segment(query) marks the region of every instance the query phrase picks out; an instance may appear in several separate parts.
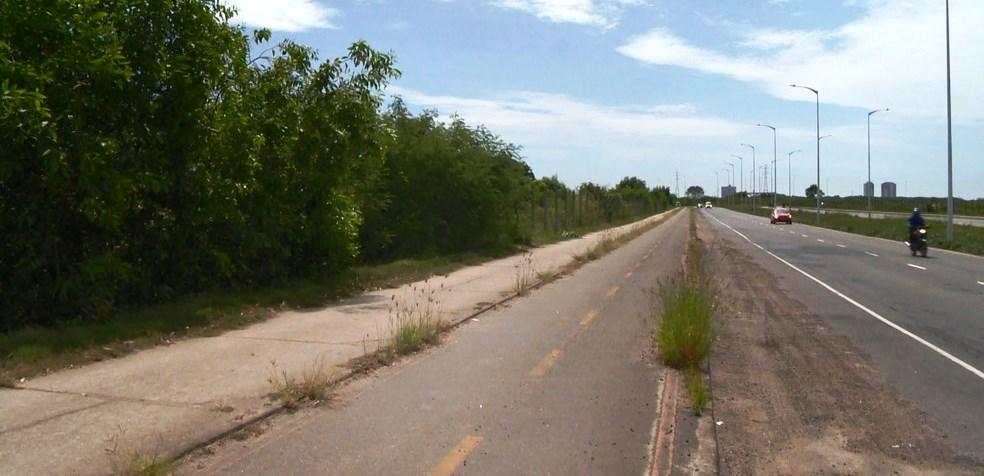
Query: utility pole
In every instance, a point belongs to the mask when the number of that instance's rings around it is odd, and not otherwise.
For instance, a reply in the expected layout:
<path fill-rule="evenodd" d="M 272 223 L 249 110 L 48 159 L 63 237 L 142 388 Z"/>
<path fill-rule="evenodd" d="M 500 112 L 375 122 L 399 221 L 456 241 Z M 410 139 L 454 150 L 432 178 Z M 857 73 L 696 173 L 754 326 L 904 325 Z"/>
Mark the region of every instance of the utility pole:
<path fill-rule="evenodd" d="M 954 238 L 953 221 L 954 216 L 953 191 L 953 171 L 952 148 L 952 118 L 951 85 L 950 47 L 949 0 L 946 0 L 946 52 L 947 74 L 947 120 L 948 154 L 947 168 L 948 180 L 947 214 L 946 237 L 947 241 L 952 242 Z"/>

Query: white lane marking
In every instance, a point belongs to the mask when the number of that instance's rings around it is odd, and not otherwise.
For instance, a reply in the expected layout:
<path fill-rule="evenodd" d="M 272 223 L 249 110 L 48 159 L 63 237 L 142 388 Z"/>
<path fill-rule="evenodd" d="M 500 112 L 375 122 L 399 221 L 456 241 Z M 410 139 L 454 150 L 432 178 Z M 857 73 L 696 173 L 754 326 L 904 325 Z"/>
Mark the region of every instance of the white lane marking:
<path fill-rule="evenodd" d="M 817 241 L 821 243 L 825 243 L 826 242 L 822 239 L 817 239 Z"/>
<path fill-rule="evenodd" d="M 865 253 L 871 256 L 875 257 L 879 257 L 879 255 L 869 251 L 865 251 Z"/>
<path fill-rule="evenodd" d="M 789 231 L 789 234 L 793 235 L 797 234 L 795 232 L 791 231 Z"/>
<path fill-rule="evenodd" d="M 918 269 L 923 270 L 927 270 L 927 268 L 917 265 L 909 263 L 907 263 L 907 266 Z"/>
<path fill-rule="evenodd" d="M 802 234 L 800 235 L 804 238 L 808 238 L 808 235 L 804 234 Z"/>
<path fill-rule="evenodd" d="M 840 248 L 847 248 L 847 246 L 842 244 L 837 244 L 836 246 Z"/>
<path fill-rule="evenodd" d="M 984 281 L 978 281 L 977 283 L 980 285 L 984 286 Z"/>
<path fill-rule="evenodd" d="M 711 217 L 716 221 L 779 261 L 813 281 L 834 294 L 890 327 L 930 349 L 973 374 L 984 381 L 984 372 L 956 357 L 939 347 L 898 325 L 873 311 L 857 301 L 844 294 L 822 281 L 797 267 L 784 259 L 760 246 L 738 231 L 716 218 Z"/>

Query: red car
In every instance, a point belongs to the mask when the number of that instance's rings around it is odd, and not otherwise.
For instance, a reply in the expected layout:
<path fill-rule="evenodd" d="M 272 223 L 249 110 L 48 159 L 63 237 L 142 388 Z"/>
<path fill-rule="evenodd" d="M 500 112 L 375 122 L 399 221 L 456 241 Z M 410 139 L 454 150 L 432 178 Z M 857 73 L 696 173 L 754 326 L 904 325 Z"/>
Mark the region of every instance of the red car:
<path fill-rule="evenodd" d="M 770 224 L 775 224 L 778 222 L 784 222 L 788 224 L 792 224 L 792 216 L 790 211 L 788 208 L 776 207 L 772 212 L 770 219 Z"/>

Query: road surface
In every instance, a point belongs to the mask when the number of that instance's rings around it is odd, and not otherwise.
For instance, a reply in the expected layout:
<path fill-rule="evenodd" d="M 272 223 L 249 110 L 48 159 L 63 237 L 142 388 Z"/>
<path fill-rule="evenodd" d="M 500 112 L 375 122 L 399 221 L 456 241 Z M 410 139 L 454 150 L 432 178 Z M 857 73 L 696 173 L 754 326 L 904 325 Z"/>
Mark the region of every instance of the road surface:
<path fill-rule="evenodd" d="M 931 249 L 929 258 L 913 258 L 900 242 L 860 236 L 804 225 L 770 225 L 766 219 L 719 208 L 701 212 L 715 233 L 749 255 L 755 264 L 776 278 L 781 291 L 801 302 L 836 334 L 846 336 L 855 349 L 864 354 L 865 365 L 869 365 L 905 400 L 913 404 L 959 453 L 980 462 L 984 461 L 984 348 L 984 258 Z"/>
<path fill-rule="evenodd" d="M 959 215 L 955 215 L 953 224 L 980 227 L 984 227 L 984 217 L 980 217 Z M 905 220 L 911 213 L 895 212 L 888 212 L 872 211 L 872 218 L 878 219 L 893 218 Z M 828 209 L 821 209 L 821 214 L 830 213 L 837 213 L 850 215 L 858 217 L 868 217 L 868 212 L 864 210 Z M 927 220 L 936 221 L 946 221 L 946 215 L 932 214 L 923 213 L 923 217 Z M 811 213 L 815 213 L 816 208 L 790 207 L 795 211 L 801 212 L 801 216 L 805 217 Z"/>
<path fill-rule="evenodd" d="M 675 276 L 682 264 L 687 234 L 687 213 L 681 213 L 607 256 L 497 311 L 487 313 L 450 334 L 447 343 L 345 388 L 330 408 L 307 409 L 279 420 L 269 432 L 241 442 L 231 441 L 186 464 L 182 472 L 217 474 L 644 474 L 649 464 L 653 428 L 657 421 L 661 367 L 653 357 L 649 335 L 652 292 L 657 282 Z"/>

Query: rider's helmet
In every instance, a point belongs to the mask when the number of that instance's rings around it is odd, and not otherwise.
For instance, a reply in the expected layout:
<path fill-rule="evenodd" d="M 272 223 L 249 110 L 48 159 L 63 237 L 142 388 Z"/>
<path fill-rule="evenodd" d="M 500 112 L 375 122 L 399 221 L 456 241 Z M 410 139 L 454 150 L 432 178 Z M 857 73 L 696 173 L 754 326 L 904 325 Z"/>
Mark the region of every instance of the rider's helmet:
<path fill-rule="evenodd" d="M 920 210 L 917 206 L 915 209 L 914 207 L 912 213 L 915 214 L 920 214 Z"/>

